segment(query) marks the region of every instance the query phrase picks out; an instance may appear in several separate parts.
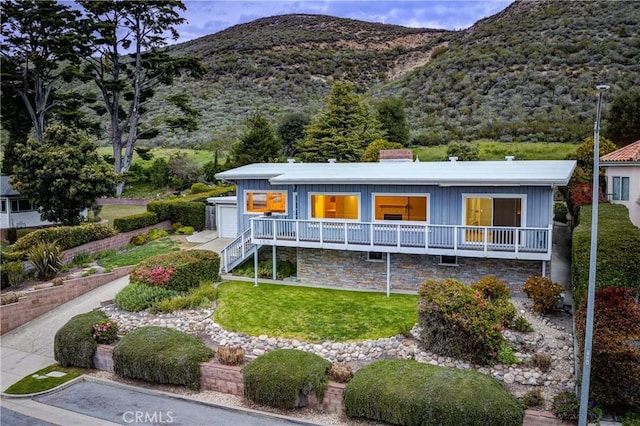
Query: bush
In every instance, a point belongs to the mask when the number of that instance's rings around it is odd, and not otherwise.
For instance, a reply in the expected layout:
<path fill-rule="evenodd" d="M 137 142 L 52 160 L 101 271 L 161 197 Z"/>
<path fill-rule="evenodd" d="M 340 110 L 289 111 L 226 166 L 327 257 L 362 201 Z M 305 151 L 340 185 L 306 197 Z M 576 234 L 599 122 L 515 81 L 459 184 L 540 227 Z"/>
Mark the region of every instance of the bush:
<path fill-rule="evenodd" d="M 532 356 L 530 360 L 530 364 L 535 368 L 539 368 L 542 372 L 546 372 L 550 370 L 552 358 L 549 354 L 545 353 L 535 352 Z"/>
<path fill-rule="evenodd" d="M 62 260 L 62 252 L 60 248 L 56 243 L 40 242 L 28 250 L 28 258 L 36 270 L 38 279 L 43 280 L 48 280 L 55 277 L 63 263 Z"/>
<path fill-rule="evenodd" d="M 540 389 L 536 389 L 528 392 L 524 394 L 521 401 L 524 408 L 526 409 L 538 407 L 544 407 L 544 399 Z"/>
<path fill-rule="evenodd" d="M 135 283 L 163 286 L 169 289 L 180 291 L 184 291 L 197 286 L 203 281 L 217 281 L 220 262 L 219 255 L 215 252 L 204 250 L 189 250 L 169 253 L 153 256 L 140 263 L 130 274 L 130 282 Z"/>
<path fill-rule="evenodd" d="M 497 360 L 498 363 L 506 365 L 511 365 L 520 363 L 520 361 L 515 355 L 515 351 L 513 347 L 507 345 L 503 345 L 500 349 L 498 353 Z"/>
<path fill-rule="evenodd" d="M 627 289 L 609 288 L 596 290 L 595 297 L 591 367 L 590 399 L 612 412 L 623 412 L 631 408 L 640 406 L 640 336 L 640 311 L 631 291 Z M 576 315 L 576 334 L 578 338 L 580 362 L 583 362 L 584 340 L 586 308 L 586 300 L 584 298 Z"/>
<path fill-rule="evenodd" d="M 344 396 L 345 413 L 349 416 L 402 425 L 522 425 L 523 411 L 519 402 L 511 395 L 493 378 L 475 371 L 465 371 L 409 361 L 397 360 L 386 360 L 373 363 L 361 368 L 345 387 Z"/>
<path fill-rule="evenodd" d="M 507 300 L 511 298 L 511 294 L 506 282 L 499 280 L 494 276 L 486 276 L 481 278 L 478 282 L 472 283 L 470 287 L 475 290 L 480 291 L 483 297 L 490 300 L 503 299 Z"/>
<path fill-rule="evenodd" d="M 347 383 L 353 378 L 354 374 L 352 369 L 350 365 L 342 363 L 332 363 L 329 369 L 328 374 L 330 379 L 336 382 L 341 383 Z"/>
<path fill-rule="evenodd" d="M 291 349 L 277 349 L 258 357 L 243 369 L 244 397 L 256 403 L 278 408 L 284 408 L 291 409 L 305 406 L 307 402 L 306 396 L 313 390 L 318 400 L 322 401 L 328 380 L 326 375 L 330 362 L 314 354 Z"/>
<path fill-rule="evenodd" d="M 138 234 L 131 238 L 130 243 L 136 246 L 140 246 L 145 244 L 146 242 L 146 238 L 144 234 Z"/>
<path fill-rule="evenodd" d="M 240 365 L 244 362 L 244 350 L 239 346 L 222 346 L 217 348 L 216 356 L 217 360 L 222 364 L 235 366 Z"/>
<path fill-rule="evenodd" d="M 99 322 L 93 325 L 93 337 L 98 344 L 110 344 L 114 342 L 117 338 L 118 326 L 116 322 L 112 320 L 100 320 Z"/>
<path fill-rule="evenodd" d="M 24 266 L 22 262 L 18 261 L 13 261 L 9 262 L 0 264 L 0 279 L 4 285 L 5 282 L 10 286 L 14 286 L 20 283 L 24 280 Z"/>
<path fill-rule="evenodd" d="M 189 289 L 189 294 L 185 295 L 181 295 L 168 299 L 166 299 L 153 303 L 151 307 L 151 311 L 168 313 L 184 309 L 197 309 L 211 307 L 212 304 L 216 297 L 216 289 L 212 282 L 204 282 L 198 287 Z"/>
<path fill-rule="evenodd" d="M 156 287 L 138 283 L 131 283 L 116 294 L 114 302 L 121 309 L 131 312 L 137 312 L 149 308 L 155 303 L 181 295 L 179 292 L 160 287 Z"/>
<path fill-rule="evenodd" d="M 554 310 L 558 308 L 558 303 L 560 296 L 564 289 L 561 285 L 553 282 L 548 278 L 544 277 L 529 277 L 523 286 L 523 290 L 529 298 L 533 299 L 534 304 L 533 307 L 534 311 L 540 313 L 546 313 Z"/>
<path fill-rule="evenodd" d="M 596 284 L 596 288 L 619 287 L 633 289 L 637 294 L 640 290 L 640 230 L 631 223 L 626 206 L 615 204 L 599 204 Z M 591 206 L 582 206 L 580 216 L 580 224 L 573 230 L 572 245 L 572 282 L 573 296 L 577 307 L 586 293 L 588 285 L 591 233 Z"/>
<path fill-rule="evenodd" d="M 185 226 L 178 228 L 175 232 L 180 235 L 192 235 L 195 231 L 193 227 L 191 226 Z"/>
<path fill-rule="evenodd" d="M 56 361 L 63 367 L 69 367 L 94 368 L 93 358 L 97 347 L 97 343 L 93 336 L 93 325 L 103 320 L 108 320 L 107 315 L 101 311 L 94 311 L 74 316 L 61 328 L 56 333 L 54 339 L 54 356 Z"/>
<path fill-rule="evenodd" d="M 517 331 L 524 332 L 532 332 L 533 328 L 530 323 L 526 320 L 526 318 L 522 316 L 518 316 L 512 323 L 511 328 Z"/>
<path fill-rule="evenodd" d="M 296 275 L 296 265 L 290 261 L 282 260 L 278 260 L 277 265 L 276 278 L 280 280 L 292 276 Z M 272 260 L 264 260 L 259 262 L 258 267 L 258 277 L 270 279 L 273 277 L 272 266 Z M 237 268 L 234 269 L 233 274 L 243 276 L 254 277 L 254 268 L 252 260 L 248 260 Z"/>
<path fill-rule="evenodd" d="M 149 230 L 145 238 L 149 241 L 153 241 L 164 237 L 168 235 L 168 232 L 165 230 L 161 230 L 156 228 L 152 228 L 154 229 Z"/>
<path fill-rule="evenodd" d="M 158 217 L 159 221 L 168 220 L 181 223 L 185 226 L 192 226 L 195 230 L 200 231 L 204 229 L 206 217 L 206 207 L 204 202 L 188 202 L 183 198 L 180 199 L 150 202 L 147 206 L 147 211 L 155 213 Z"/>
<path fill-rule="evenodd" d="M 9 292 L 2 294 L 0 297 L 0 305 L 5 305 L 15 303 L 19 301 L 19 294 L 14 292 Z"/>
<path fill-rule="evenodd" d="M 115 347 L 113 353 L 114 372 L 122 377 L 134 379 L 139 379 L 154 383 L 183 385 L 198 391 L 200 384 L 200 363 L 207 361 L 214 355 L 214 351 L 206 346 L 198 339 L 188 334 L 170 328 L 151 326 L 146 326 L 131 331 L 125 335 Z"/>
<path fill-rule="evenodd" d="M 114 228 L 121 232 L 126 232 L 154 225 L 159 222 L 158 215 L 152 212 L 148 211 L 142 213 L 121 217 L 114 219 L 113 224 Z"/>
<path fill-rule="evenodd" d="M 483 364 L 494 362 L 504 341 L 501 331 L 504 325 L 510 323 L 515 315 L 515 309 L 509 301 L 501 299 L 491 301 L 483 298 L 480 292 L 476 291 L 453 279 L 427 280 L 419 290 L 420 300 L 418 306 L 419 321 L 421 328 L 420 340 L 426 349 L 442 355 L 457 357 Z"/>
<path fill-rule="evenodd" d="M 554 203 L 553 211 L 554 215 L 553 220 L 559 222 L 563 223 L 567 223 L 568 221 L 567 217 L 568 211 L 568 210 L 567 206 L 563 203 L 557 202 L 558 203 Z"/>
<path fill-rule="evenodd" d="M 118 233 L 113 227 L 100 223 L 91 223 L 78 226 L 68 226 L 54 227 L 38 230 L 30 233 L 18 239 L 14 246 L 14 250 L 21 251 L 26 250 L 40 242 L 55 242 L 64 250 L 94 241 L 110 237 Z"/>
<path fill-rule="evenodd" d="M 190 189 L 190 193 L 192 194 L 196 194 L 208 192 L 212 190 L 214 188 L 212 188 L 206 184 L 199 182 L 193 184 Z"/>
<path fill-rule="evenodd" d="M 83 251 L 83 252 L 78 253 L 74 256 L 72 261 L 73 265 L 75 265 L 81 267 L 85 267 L 89 265 L 92 261 L 93 260 L 91 254 Z"/>
<path fill-rule="evenodd" d="M 580 403 L 573 392 L 567 390 L 559 393 L 554 396 L 552 406 L 552 411 L 555 416 L 562 421 L 573 422 L 578 422 Z"/>

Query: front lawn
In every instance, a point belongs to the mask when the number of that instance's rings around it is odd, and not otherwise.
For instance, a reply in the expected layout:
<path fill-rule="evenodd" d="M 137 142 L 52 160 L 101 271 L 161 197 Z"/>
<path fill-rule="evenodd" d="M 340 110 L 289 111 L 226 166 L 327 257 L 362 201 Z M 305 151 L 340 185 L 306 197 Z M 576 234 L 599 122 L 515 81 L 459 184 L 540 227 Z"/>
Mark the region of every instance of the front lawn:
<path fill-rule="evenodd" d="M 8 388 L 4 393 L 11 394 L 29 394 L 41 392 L 52 389 L 77 377 L 83 374 L 84 370 L 77 368 L 66 368 L 56 364 L 54 364 L 25 377 Z"/>
<path fill-rule="evenodd" d="M 247 282 L 230 281 L 221 284 L 218 288 L 218 306 L 215 313 L 215 321 L 227 330 L 256 336 L 263 335 L 274 337 L 295 338 L 310 342 L 367 340 L 388 337 L 408 332 L 417 321 L 417 295 L 392 294 L 388 299 L 384 293 L 378 293 L 325 289 L 283 285 L 261 284 L 257 287 Z"/>

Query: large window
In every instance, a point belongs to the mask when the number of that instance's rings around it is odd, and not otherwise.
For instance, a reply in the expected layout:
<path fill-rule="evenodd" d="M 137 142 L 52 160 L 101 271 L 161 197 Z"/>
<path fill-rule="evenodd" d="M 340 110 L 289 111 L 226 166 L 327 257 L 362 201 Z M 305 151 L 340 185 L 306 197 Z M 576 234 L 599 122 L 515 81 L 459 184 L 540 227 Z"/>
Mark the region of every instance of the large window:
<path fill-rule="evenodd" d="M 267 212 L 285 214 L 286 212 L 286 192 L 254 191 L 245 191 L 246 209 L 246 213 L 263 213 Z"/>
<path fill-rule="evenodd" d="M 355 194 L 311 194 L 310 198 L 311 210 L 311 219 L 338 219 L 359 220 L 359 196 Z"/>
<path fill-rule="evenodd" d="M 428 201 L 426 195 L 409 195 L 405 196 L 395 195 L 374 195 L 374 216 L 375 220 L 396 220 L 407 221 L 426 222 L 428 216 L 427 211 Z"/>
<path fill-rule="evenodd" d="M 618 201 L 629 201 L 629 177 L 619 177 L 613 176 L 613 200 Z"/>
<path fill-rule="evenodd" d="M 465 242 L 484 242 L 484 235 L 488 236 L 488 242 L 498 244 L 512 244 L 515 240 L 514 230 L 506 229 L 502 230 L 494 228 L 501 227 L 509 228 L 522 227 L 525 222 L 524 215 L 526 208 L 526 200 L 525 196 L 494 194 L 463 194 L 464 224 L 470 227 L 494 227 L 487 235 L 481 228 L 467 229 L 465 233 Z"/>
<path fill-rule="evenodd" d="M 35 210 L 31 202 L 27 199 L 12 199 L 11 202 L 11 211 L 14 212 L 22 212 L 31 211 Z"/>

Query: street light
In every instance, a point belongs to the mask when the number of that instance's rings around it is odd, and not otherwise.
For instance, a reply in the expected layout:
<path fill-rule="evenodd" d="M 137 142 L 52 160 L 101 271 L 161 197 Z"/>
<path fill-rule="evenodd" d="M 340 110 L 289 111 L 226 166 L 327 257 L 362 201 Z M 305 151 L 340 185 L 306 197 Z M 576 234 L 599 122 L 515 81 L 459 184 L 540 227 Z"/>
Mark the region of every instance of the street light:
<path fill-rule="evenodd" d="M 598 92 L 597 113 L 594 128 L 594 148 L 593 171 L 592 215 L 590 257 L 588 285 L 587 311 L 583 355 L 583 363 L 579 419 L 579 426 L 586 426 L 588 421 L 587 417 L 588 411 L 590 377 L 592 346 L 595 293 L 596 271 L 597 243 L 598 221 L 599 193 L 599 137 L 602 99 L 604 91 L 608 90 L 610 86 L 606 85 L 597 85 Z"/>

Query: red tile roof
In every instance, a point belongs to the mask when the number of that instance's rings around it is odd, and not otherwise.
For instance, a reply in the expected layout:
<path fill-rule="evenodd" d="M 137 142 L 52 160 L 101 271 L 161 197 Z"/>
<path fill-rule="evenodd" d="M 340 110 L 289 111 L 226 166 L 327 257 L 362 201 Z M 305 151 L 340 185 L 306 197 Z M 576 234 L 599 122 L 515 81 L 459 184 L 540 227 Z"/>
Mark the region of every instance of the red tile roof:
<path fill-rule="evenodd" d="M 640 161 L 640 140 L 637 141 L 617 150 L 605 155 L 600 157 L 600 161 L 605 162 L 635 162 Z"/>

